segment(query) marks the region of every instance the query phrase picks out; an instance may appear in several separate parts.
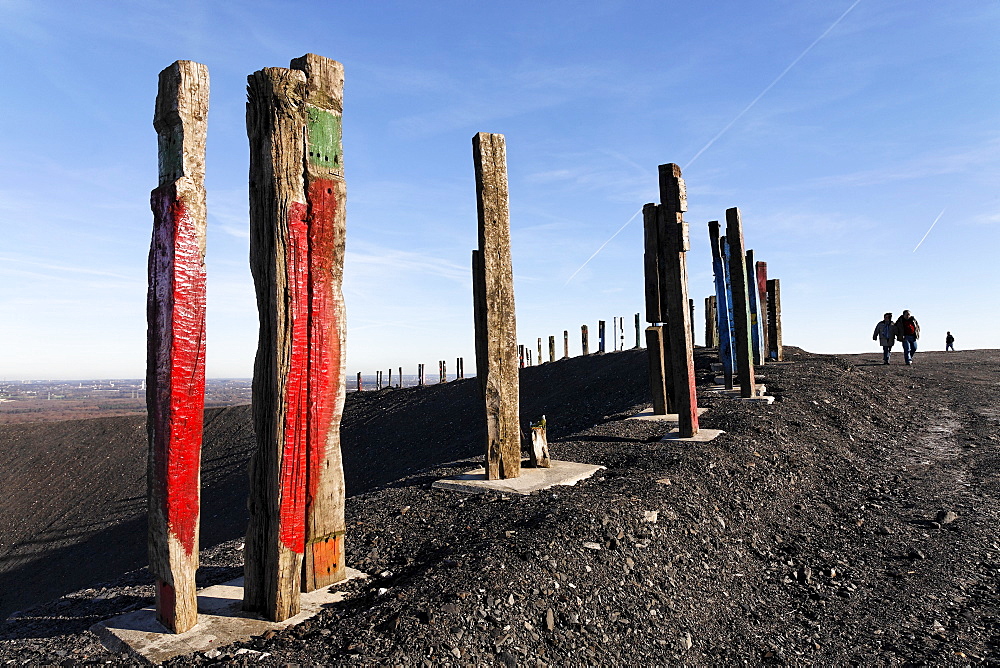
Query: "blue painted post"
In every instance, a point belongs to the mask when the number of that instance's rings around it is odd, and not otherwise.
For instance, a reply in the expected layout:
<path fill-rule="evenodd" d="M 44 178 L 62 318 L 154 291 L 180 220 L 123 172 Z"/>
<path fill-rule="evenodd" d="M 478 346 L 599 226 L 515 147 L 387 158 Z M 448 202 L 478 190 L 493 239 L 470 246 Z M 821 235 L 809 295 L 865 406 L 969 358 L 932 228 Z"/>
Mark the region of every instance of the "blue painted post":
<path fill-rule="evenodd" d="M 755 269 L 754 254 L 753 249 L 748 249 L 746 252 L 747 268 L 748 266 L 747 277 L 751 318 L 752 352 L 754 365 L 761 365 L 765 363 L 766 357 L 764 350 L 764 335 L 761 327 L 763 320 L 758 304 L 759 300 L 759 292 L 756 282 L 757 278 Z"/>
<path fill-rule="evenodd" d="M 605 331 L 605 321 L 600 320 L 598 324 L 599 326 L 599 352 L 602 353 L 606 352 L 605 344 L 606 340 Z"/>
<path fill-rule="evenodd" d="M 732 389 L 735 360 L 733 352 L 733 344 L 731 306 L 731 289 L 728 274 L 728 260 L 725 250 L 725 238 L 720 233 L 720 225 L 718 221 L 710 221 L 709 226 L 710 242 L 713 260 L 713 269 L 715 282 L 720 360 L 723 366 L 725 385 L 727 389 Z"/>

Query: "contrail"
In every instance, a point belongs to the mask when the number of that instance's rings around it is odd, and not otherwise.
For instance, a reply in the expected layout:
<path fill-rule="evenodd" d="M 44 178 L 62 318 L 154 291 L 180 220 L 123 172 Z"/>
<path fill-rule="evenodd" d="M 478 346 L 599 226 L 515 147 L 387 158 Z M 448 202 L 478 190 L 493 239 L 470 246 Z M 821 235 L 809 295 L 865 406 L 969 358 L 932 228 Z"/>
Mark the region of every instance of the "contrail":
<path fill-rule="evenodd" d="M 571 280 L 593 259 L 601 252 L 601 250 L 617 236 L 641 213 L 642 209 L 637 211 L 606 241 L 569 277 L 564 285 L 568 285 Z"/>
<path fill-rule="evenodd" d="M 774 80 L 713 138 L 689 160 L 683 169 L 685 170 L 720 138 L 768 92 L 814 47 L 836 27 L 862 0 L 855 0 L 852 5 L 778 75 Z M 569 277 L 564 285 L 566 285 L 612 240 L 640 213 L 640 208 L 619 230 L 600 246 L 594 254 Z"/>
<path fill-rule="evenodd" d="M 714 137 L 690 159 L 683 169 L 685 170 L 689 167 L 722 136 L 766 94 L 814 47 L 832 31 L 862 0 L 855 0 L 852 5 L 797 57 L 756 97 Z"/>
<path fill-rule="evenodd" d="M 927 237 L 936 224 L 942 217 L 946 209 L 942 209 L 942 210 L 939 214 L 935 219 L 923 237 L 913 250 L 912 252 L 916 253 L 916 251 Z"/>

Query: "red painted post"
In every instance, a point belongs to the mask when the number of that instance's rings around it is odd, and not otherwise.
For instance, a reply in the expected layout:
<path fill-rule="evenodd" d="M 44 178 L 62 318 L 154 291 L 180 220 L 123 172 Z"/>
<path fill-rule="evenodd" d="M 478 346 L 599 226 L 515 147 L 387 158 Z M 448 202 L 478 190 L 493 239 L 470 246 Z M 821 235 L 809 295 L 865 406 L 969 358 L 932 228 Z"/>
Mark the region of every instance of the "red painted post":
<path fill-rule="evenodd" d="M 767 263 L 763 261 L 757 261 L 755 264 L 756 278 L 756 285 L 758 292 L 758 318 L 761 324 L 763 340 L 763 349 L 765 358 L 769 357 L 769 333 L 767 299 Z"/>
<path fill-rule="evenodd" d="M 209 88 L 208 70 L 203 64 L 179 60 L 161 72 L 153 122 L 158 135 L 159 186 L 150 193 L 154 221 L 148 268 L 147 323 L 148 546 L 150 569 L 155 578 L 157 619 L 171 631 L 182 633 L 197 624 L 196 572 L 199 564 L 200 466 L 204 404 L 205 366 L 205 249 L 206 209 L 204 183 L 204 164 Z"/>
<path fill-rule="evenodd" d="M 310 54 L 293 61 L 291 69 L 267 68 L 248 77 L 248 133 L 251 144 L 251 261 L 260 312 L 260 337 L 254 375 L 254 417 L 257 448 L 251 463 L 250 523 L 246 542 L 244 609 L 260 611 L 271 620 L 281 621 L 299 612 L 299 590 L 313 590 L 344 578 L 344 488 L 339 436 L 345 390 L 345 320 L 342 290 L 346 202 L 340 125 L 343 70 L 338 62 Z"/>

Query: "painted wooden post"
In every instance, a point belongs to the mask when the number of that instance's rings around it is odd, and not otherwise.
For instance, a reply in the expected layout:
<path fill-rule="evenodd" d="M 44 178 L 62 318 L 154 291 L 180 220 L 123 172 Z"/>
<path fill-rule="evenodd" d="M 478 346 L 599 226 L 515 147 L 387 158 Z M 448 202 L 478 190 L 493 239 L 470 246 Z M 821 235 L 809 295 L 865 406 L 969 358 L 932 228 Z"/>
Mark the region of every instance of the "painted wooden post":
<path fill-rule="evenodd" d="M 767 283 L 768 299 L 767 297 L 768 311 L 769 341 L 770 349 L 770 357 L 776 361 L 783 361 L 783 352 L 781 318 L 780 283 L 780 279 L 769 279 Z"/>
<path fill-rule="evenodd" d="M 660 324 L 666 321 L 666 315 L 662 310 L 663 306 L 660 292 L 662 267 L 660 260 L 660 233 L 657 206 L 651 202 L 643 206 L 644 244 L 644 279 L 646 319 L 650 326 L 646 330 L 648 369 L 653 414 L 666 415 L 672 407 L 672 375 L 669 370 L 665 347 L 667 342 Z"/>
<path fill-rule="evenodd" d="M 749 291 L 743 233 L 739 210 L 735 207 L 726 210 L 727 230 L 726 235 L 730 252 L 730 261 L 729 265 L 732 289 L 733 311 L 733 318 L 736 334 L 736 367 L 742 397 L 747 398 L 754 396 L 755 388 L 752 347 L 752 325 L 750 312 Z"/>
<path fill-rule="evenodd" d="M 447 381 L 446 361 L 442 360 L 443 361 L 439 361 L 439 384 L 446 383 Z"/>
<path fill-rule="evenodd" d="M 716 303 L 717 297 L 713 295 L 705 298 L 705 327 L 706 347 L 718 347 L 719 341 L 717 322 L 718 316 Z"/>
<path fill-rule="evenodd" d="M 606 324 L 604 320 L 599 320 L 599 352 L 602 353 L 606 352 L 606 347 L 605 326 Z"/>
<path fill-rule="evenodd" d="M 569 359 L 569 339 L 568 330 L 564 330 L 564 354 L 563 359 Z"/>
<path fill-rule="evenodd" d="M 518 352 L 519 368 L 525 368 L 525 345 L 518 345 Z"/>
<path fill-rule="evenodd" d="M 251 265 L 256 285 L 261 328 L 254 378 L 253 404 L 257 450 L 251 462 L 250 522 L 246 542 L 244 609 L 261 611 L 268 618 L 279 622 L 299 612 L 299 589 L 313 590 L 344 578 L 344 490 L 339 433 L 344 398 L 345 324 L 342 290 L 346 189 L 343 174 L 341 131 L 343 68 L 338 62 L 308 54 L 291 62 L 291 69 L 265 68 L 248 77 L 247 125 L 251 146 Z"/>
<path fill-rule="evenodd" d="M 587 357 L 589 354 L 589 334 L 587 325 L 581 325 L 581 333 L 582 355 Z"/>
<path fill-rule="evenodd" d="M 720 234 L 720 225 L 718 221 L 710 221 L 708 225 L 713 261 L 714 285 L 715 283 L 719 348 L 719 355 L 723 368 L 724 384 L 727 389 L 732 389 L 735 369 L 735 359 L 728 258 L 726 252 L 726 238 Z"/>
<path fill-rule="evenodd" d="M 160 72 L 153 124 L 158 136 L 159 185 L 150 194 L 154 221 L 148 262 L 146 387 L 148 456 L 147 465 L 148 539 L 149 568 L 155 579 L 155 600 L 157 620 L 174 633 L 186 632 L 198 622 L 195 576 L 199 564 L 200 474 L 205 374 L 205 270 L 206 208 L 204 184 L 204 162 L 209 90 L 208 67 L 191 61 L 177 61 Z"/>
<path fill-rule="evenodd" d="M 619 338 L 618 335 L 620 322 L 620 318 L 613 316 L 612 346 L 613 350 L 616 351 L 618 350 L 618 342 Z"/>
<path fill-rule="evenodd" d="M 528 366 L 533 366 L 532 357 L 532 352 L 530 349 L 526 349 L 527 363 Z"/>
<path fill-rule="evenodd" d="M 640 313 L 636 313 L 634 317 L 635 335 L 635 349 L 641 349 L 641 338 Z"/>
<path fill-rule="evenodd" d="M 769 327 L 767 291 L 767 263 L 762 261 L 757 261 L 754 266 L 756 275 L 756 284 L 758 292 L 758 317 L 761 327 L 761 331 L 763 335 L 763 349 L 765 357 L 769 357 L 770 346 L 769 345 Z"/>
<path fill-rule="evenodd" d="M 753 359 L 756 365 L 764 365 L 766 358 L 766 352 L 763 348 L 763 335 L 761 327 L 763 319 L 760 315 L 760 310 L 758 305 L 759 293 L 757 288 L 754 255 L 753 249 L 747 249 L 746 254 L 747 280 L 751 319 L 751 335 Z"/>
<path fill-rule="evenodd" d="M 541 336 L 537 340 L 537 359 L 540 365 L 543 363 L 542 342 Z"/>
<path fill-rule="evenodd" d="M 664 366 L 672 376 L 673 386 L 672 400 L 674 412 L 678 414 L 679 437 L 690 438 L 699 431 L 696 384 L 694 370 L 692 328 L 687 283 L 686 253 L 690 247 L 687 223 L 683 219 L 683 213 L 687 210 L 686 189 L 679 165 L 670 163 L 659 166 L 659 184 L 661 204 L 658 208 L 658 220 L 661 314 L 667 314 L 666 338 L 670 346 L 663 351 L 670 356 Z"/>
<path fill-rule="evenodd" d="M 549 362 L 554 362 L 556 353 L 555 338 L 554 336 L 548 336 Z"/>
<path fill-rule="evenodd" d="M 520 475 L 519 377 L 517 366 L 516 321 L 510 246 L 510 228 L 505 140 L 501 134 L 479 133 L 472 139 L 477 191 L 480 268 L 482 275 L 476 279 L 481 285 L 481 305 L 477 308 L 476 333 L 477 354 L 482 349 L 485 368 L 477 369 L 477 375 L 482 376 L 487 434 L 485 449 L 485 469 L 488 480 L 514 478 Z"/>
<path fill-rule="evenodd" d="M 625 338 L 624 331 L 624 316 L 618 318 L 619 329 L 618 332 L 619 339 L 618 350 L 624 350 L 624 342 Z"/>
<path fill-rule="evenodd" d="M 422 364 L 418 364 L 418 386 L 423 387 L 425 384 L 425 365 L 421 363 Z"/>

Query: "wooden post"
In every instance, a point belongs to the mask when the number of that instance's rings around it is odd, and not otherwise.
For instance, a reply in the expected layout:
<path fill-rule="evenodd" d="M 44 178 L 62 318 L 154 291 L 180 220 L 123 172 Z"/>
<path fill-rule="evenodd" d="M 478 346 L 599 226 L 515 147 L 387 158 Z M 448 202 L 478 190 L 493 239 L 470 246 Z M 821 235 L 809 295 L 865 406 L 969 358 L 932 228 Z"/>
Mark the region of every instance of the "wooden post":
<path fill-rule="evenodd" d="M 770 357 L 776 361 L 783 361 L 783 353 L 781 319 L 780 284 L 780 279 L 768 279 L 767 284 L 768 297 L 767 295 Z"/>
<path fill-rule="evenodd" d="M 569 341 L 568 330 L 564 330 L 564 354 L 563 359 L 569 359 Z"/>
<path fill-rule="evenodd" d="M 731 292 L 730 285 L 728 259 L 726 251 L 727 244 L 725 237 L 720 234 L 720 225 L 718 221 L 710 221 L 708 225 L 713 261 L 714 284 L 715 282 L 720 361 L 723 367 L 724 384 L 727 389 L 732 389 L 735 366 L 734 335 L 732 324 Z"/>
<path fill-rule="evenodd" d="M 525 368 L 525 345 L 518 345 L 518 352 L 519 368 Z"/>
<path fill-rule="evenodd" d="M 464 379 L 464 358 L 460 357 L 456 361 L 456 379 Z"/>
<path fill-rule="evenodd" d="M 635 349 L 641 349 L 640 331 L 641 333 L 640 318 L 640 313 L 636 313 L 634 317 L 635 333 Z"/>
<path fill-rule="evenodd" d="M 542 340 L 540 336 L 537 341 L 537 347 L 539 365 L 543 363 Z"/>
<path fill-rule="evenodd" d="M 705 327 L 706 347 L 718 347 L 719 341 L 717 322 L 718 315 L 716 303 L 717 299 L 714 295 L 705 298 Z"/>
<path fill-rule="evenodd" d="M 588 325 L 581 325 L 581 332 L 582 356 L 589 356 L 589 340 Z"/>
<path fill-rule="evenodd" d="M 388 377 L 387 386 L 390 390 L 393 387 L 392 382 L 392 371 L 391 366 L 388 370 Z"/>
<path fill-rule="evenodd" d="M 529 465 L 534 468 L 550 468 L 551 464 L 548 447 L 546 429 L 546 420 L 544 414 L 540 421 L 530 423 L 531 437 L 530 447 L 528 447 L 529 459 Z"/>
<path fill-rule="evenodd" d="M 691 328 L 691 336 L 692 346 L 694 345 L 695 337 L 695 304 L 694 299 L 689 299 L 689 320 Z"/>
<path fill-rule="evenodd" d="M 556 353 L 555 350 L 556 349 L 555 342 L 555 337 L 550 335 L 548 339 L 549 357 L 549 362 L 554 362 Z"/>
<path fill-rule="evenodd" d="M 480 277 L 476 279 L 482 286 L 480 297 L 483 302 L 477 307 L 476 336 L 477 351 L 482 350 L 486 366 L 476 372 L 483 376 L 484 402 L 487 431 L 484 466 L 489 480 L 519 477 L 520 471 L 519 377 L 517 363 L 516 324 L 510 244 L 510 227 L 505 142 L 503 135 L 480 133 L 473 138 L 473 152 L 476 179 L 479 231 Z"/>
<path fill-rule="evenodd" d="M 756 284 L 758 291 L 758 318 L 761 326 L 761 330 L 763 337 L 762 346 L 765 357 L 769 357 L 770 346 L 769 343 L 769 323 L 767 302 L 767 263 L 762 261 L 755 262 Z"/>
<path fill-rule="evenodd" d="M 661 324 L 666 321 L 660 292 L 662 268 L 660 254 L 661 245 L 657 206 L 651 202 L 643 206 L 644 244 L 644 278 L 646 321 L 651 324 L 646 330 L 648 373 L 654 415 L 664 415 L 668 413 L 673 400 L 672 379 L 665 350 L 666 342 Z"/>
<path fill-rule="evenodd" d="M 155 600 L 157 620 L 174 633 L 183 633 L 198 623 L 195 576 L 199 563 L 200 475 L 205 373 L 205 269 L 206 209 L 204 183 L 204 162 L 209 90 L 207 66 L 190 61 L 177 61 L 160 73 L 153 124 L 158 136 L 159 185 L 150 194 L 154 220 L 148 264 L 147 323 L 147 480 L 149 568 L 155 579 Z"/>
<path fill-rule="evenodd" d="M 251 463 L 250 523 L 246 541 L 244 609 L 261 611 L 269 619 L 279 622 L 299 612 L 299 589 L 314 589 L 344 578 L 344 489 L 338 434 L 344 399 L 345 323 L 342 290 L 346 187 L 344 183 L 340 125 L 343 69 L 337 62 L 310 54 L 292 61 L 292 69 L 266 68 L 248 77 L 247 125 L 251 146 L 251 266 L 257 292 L 261 328 L 254 378 L 253 409 L 257 449 Z"/>
<path fill-rule="evenodd" d="M 687 210 L 686 189 L 679 165 L 671 163 L 659 166 L 659 180 L 661 204 L 658 208 L 658 234 L 660 242 L 660 311 L 667 314 L 667 338 L 670 346 L 663 351 L 669 355 L 669 363 L 664 365 L 672 375 L 673 387 L 673 409 L 678 415 L 679 437 L 690 438 L 699 431 L 696 386 L 694 368 L 691 314 L 687 286 L 686 253 L 690 247 L 688 228 L 682 214 Z"/>
<path fill-rule="evenodd" d="M 745 249 L 741 220 L 738 208 L 734 207 L 726 210 L 727 230 L 726 235 L 730 252 L 730 261 L 729 265 L 732 289 L 733 318 L 736 334 L 736 343 L 735 350 L 736 366 L 742 397 L 747 398 L 754 396 L 755 388 L 752 348 L 752 324 L 751 320 Z"/>
<path fill-rule="evenodd" d="M 764 319 L 760 317 L 760 310 L 758 305 L 759 293 L 756 282 L 756 275 L 753 249 L 747 249 L 746 254 L 747 280 L 751 319 L 751 337 L 753 358 L 756 365 L 764 365 L 766 358 L 766 352 L 763 348 L 763 334 L 761 328 L 761 324 Z"/>
<path fill-rule="evenodd" d="M 402 371 L 402 367 L 398 367 L 398 387 L 402 389 L 402 380 L 403 376 Z"/>
<path fill-rule="evenodd" d="M 362 385 L 362 374 L 361 372 L 357 372 L 356 389 L 356 391 L 361 392 L 363 388 Z"/>
<path fill-rule="evenodd" d="M 424 364 L 420 363 L 422 364 L 418 364 L 418 386 L 423 387 L 425 384 L 425 377 Z"/>
<path fill-rule="evenodd" d="M 649 380 L 653 414 L 658 415 L 665 415 L 671 412 L 670 401 L 666 386 L 669 375 L 664 367 L 664 358 L 663 343 L 664 339 L 662 326 L 656 325 L 646 328 L 646 343 L 649 367 Z"/>
<path fill-rule="evenodd" d="M 532 359 L 532 352 L 530 349 L 526 349 L 527 365 L 529 366 L 533 366 Z"/>
<path fill-rule="evenodd" d="M 605 321 L 603 320 L 599 320 L 599 352 L 602 353 L 606 352 Z"/>
<path fill-rule="evenodd" d="M 446 361 L 442 360 L 443 361 L 439 361 L 439 384 L 446 383 L 447 381 Z"/>

